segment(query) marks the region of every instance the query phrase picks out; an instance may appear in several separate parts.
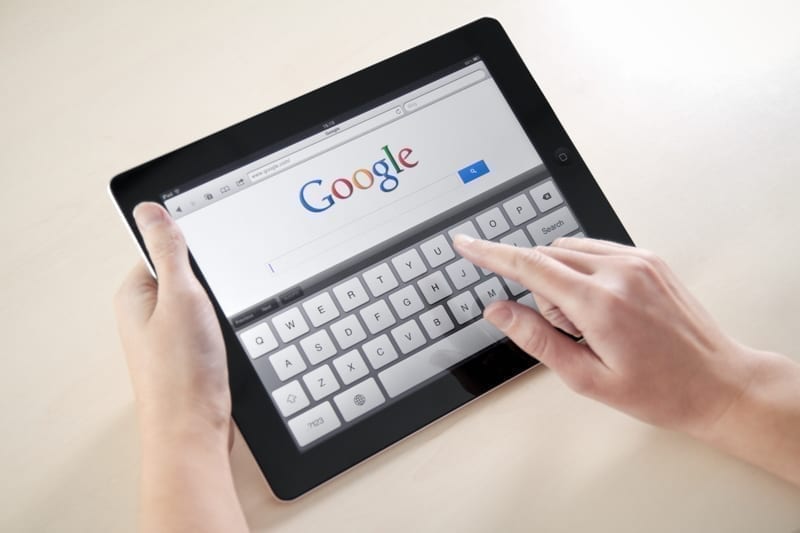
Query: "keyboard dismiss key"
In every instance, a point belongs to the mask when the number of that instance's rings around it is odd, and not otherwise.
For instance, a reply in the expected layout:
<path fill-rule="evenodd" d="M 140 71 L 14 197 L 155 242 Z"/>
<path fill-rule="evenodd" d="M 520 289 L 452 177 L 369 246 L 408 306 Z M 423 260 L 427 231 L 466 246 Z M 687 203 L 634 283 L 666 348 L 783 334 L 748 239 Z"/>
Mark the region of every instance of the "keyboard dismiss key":
<path fill-rule="evenodd" d="M 332 431 L 340 427 L 341 423 L 333 408 L 327 401 L 301 414 L 288 422 L 289 427 L 300 446 L 305 446 Z"/>

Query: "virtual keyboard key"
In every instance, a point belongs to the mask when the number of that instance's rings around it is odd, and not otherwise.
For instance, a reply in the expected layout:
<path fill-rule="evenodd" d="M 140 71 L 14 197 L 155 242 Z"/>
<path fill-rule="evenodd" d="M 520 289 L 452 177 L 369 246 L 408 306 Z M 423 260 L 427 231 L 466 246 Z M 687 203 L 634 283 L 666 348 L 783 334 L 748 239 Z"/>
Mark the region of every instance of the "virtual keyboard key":
<path fill-rule="evenodd" d="M 308 300 L 302 304 L 303 308 L 308 316 L 313 326 L 319 327 L 332 320 L 338 317 L 340 314 L 334 303 L 332 298 L 328 292 L 324 292 Z"/>
<path fill-rule="evenodd" d="M 272 319 L 272 323 L 283 342 L 288 342 L 304 334 L 309 331 L 309 327 L 302 315 L 298 307 L 294 307 L 285 312 L 278 315 Z"/>
<path fill-rule="evenodd" d="M 378 297 L 395 288 L 398 286 L 398 282 L 387 262 L 379 265 L 363 273 L 362 275 L 370 291 L 374 297 Z"/>
<path fill-rule="evenodd" d="M 400 319 L 406 318 L 421 310 L 424 306 L 423 302 L 414 286 L 409 285 L 390 295 L 389 300 L 397 313 Z"/>
<path fill-rule="evenodd" d="M 335 412 L 330 402 L 327 401 L 288 421 L 288 425 L 298 443 L 301 447 L 305 446 L 338 428 L 341 427 L 341 422 Z"/>
<path fill-rule="evenodd" d="M 475 287 L 475 291 L 484 307 L 488 306 L 491 302 L 504 300 L 508 300 L 508 295 L 496 276 L 485 281 Z"/>
<path fill-rule="evenodd" d="M 547 245 L 557 238 L 568 234 L 580 228 L 568 207 L 564 206 L 528 225 L 527 229 L 536 244 L 542 246 Z"/>
<path fill-rule="evenodd" d="M 303 380 L 314 400 L 319 400 L 330 394 L 339 390 L 340 386 L 329 366 L 326 364 L 314 370 L 303 376 Z"/>
<path fill-rule="evenodd" d="M 397 353 L 388 336 L 384 334 L 363 344 L 362 348 L 366 356 L 373 368 L 378 369 L 393 361 L 398 357 Z"/>
<path fill-rule="evenodd" d="M 522 248 L 530 248 L 532 245 L 530 241 L 525 234 L 523 230 L 520 229 L 509 234 L 500 239 L 501 243 L 510 245 Z"/>
<path fill-rule="evenodd" d="M 331 331 L 336 339 L 341 349 L 344 350 L 362 341 L 366 338 L 366 333 L 355 315 L 350 315 L 339 321 L 334 323 L 330 327 Z"/>
<path fill-rule="evenodd" d="M 355 349 L 335 359 L 332 363 L 343 383 L 347 385 L 355 381 L 368 374 L 369 370 L 358 350 Z"/>
<path fill-rule="evenodd" d="M 536 216 L 536 212 L 527 196 L 523 194 L 518 196 L 504 203 L 503 202 L 503 207 L 513 225 L 517 226 L 535 217 Z"/>
<path fill-rule="evenodd" d="M 306 337 L 300 341 L 300 345 L 311 364 L 315 365 L 336 354 L 337 350 L 327 331 L 323 329 L 316 332 Z"/>
<path fill-rule="evenodd" d="M 281 381 L 285 381 L 305 370 L 307 366 L 295 345 L 291 345 L 269 356 L 269 360 L 277 376 Z"/>
<path fill-rule="evenodd" d="M 459 324 L 462 324 L 480 315 L 481 311 L 479 306 L 471 292 L 467 291 L 449 300 L 447 304 L 451 312 Z"/>
<path fill-rule="evenodd" d="M 479 215 L 475 219 L 484 235 L 486 239 L 491 240 L 505 232 L 510 228 L 499 208 L 496 207 Z"/>
<path fill-rule="evenodd" d="M 436 271 L 418 282 L 418 285 L 424 297 L 428 304 L 432 304 L 441 300 L 452 294 L 452 290 L 445 278 L 444 274 L 440 271 Z"/>
<path fill-rule="evenodd" d="M 263 322 L 239 334 L 240 339 L 245 347 L 247 352 L 252 359 L 259 357 L 267 353 L 277 347 L 278 343 L 269 327 L 267 323 Z"/>
<path fill-rule="evenodd" d="M 337 406 L 345 421 L 350 421 L 366 413 L 385 402 L 385 398 L 374 379 L 370 378 L 339 394 L 333 399 Z"/>
<path fill-rule="evenodd" d="M 272 392 L 273 398 L 281 413 L 284 417 L 288 417 L 309 405 L 309 401 L 300 384 L 296 379 Z"/>
<path fill-rule="evenodd" d="M 392 263 L 397 271 L 402 281 L 407 282 L 421 275 L 427 271 L 422 259 L 416 249 L 411 249 L 392 259 Z"/>
<path fill-rule="evenodd" d="M 358 278 L 352 278 L 333 288 L 333 292 L 342 308 L 346 312 L 350 311 L 369 301 L 369 297 L 361 282 Z"/>
<path fill-rule="evenodd" d="M 462 258 L 445 267 L 445 271 L 452 282 L 456 290 L 460 290 L 480 280 L 480 277 L 474 265 L 465 259 Z"/>
<path fill-rule="evenodd" d="M 416 321 L 412 320 L 395 328 L 391 332 L 392 336 L 403 354 L 407 354 L 420 347 L 425 343 L 425 338 Z"/>
<path fill-rule="evenodd" d="M 479 234 L 474 224 L 470 221 L 466 221 L 448 231 L 448 234 L 452 240 L 456 234 L 462 234 L 478 239 L 482 238 Z"/>
<path fill-rule="evenodd" d="M 440 305 L 420 315 L 419 319 L 428 336 L 432 339 L 437 338 L 450 331 L 454 328 L 454 324 L 443 306 Z"/>
<path fill-rule="evenodd" d="M 444 235 L 439 235 L 432 239 L 431 239 L 420 245 L 420 249 L 431 267 L 434 268 L 445 263 L 455 257 L 455 254 Z"/>
<path fill-rule="evenodd" d="M 545 212 L 563 203 L 563 198 L 552 180 L 549 180 L 531 189 L 530 194 L 540 211 Z"/>
<path fill-rule="evenodd" d="M 520 284 L 515 281 L 508 278 L 503 278 L 504 282 L 512 296 L 517 296 L 527 291 L 527 288 Z"/>
<path fill-rule="evenodd" d="M 359 312 L 370 333 L 375 334 L 390 326 L 395 324 L 396 320 L 385 300 L 380 300 L 366 307 Z"/>
<path fill-rule="evenodd" d="M 539 309 L 532 294 L 530 292 L 516 301 L 523 305 L 530 307 L 538 312 Z"/>

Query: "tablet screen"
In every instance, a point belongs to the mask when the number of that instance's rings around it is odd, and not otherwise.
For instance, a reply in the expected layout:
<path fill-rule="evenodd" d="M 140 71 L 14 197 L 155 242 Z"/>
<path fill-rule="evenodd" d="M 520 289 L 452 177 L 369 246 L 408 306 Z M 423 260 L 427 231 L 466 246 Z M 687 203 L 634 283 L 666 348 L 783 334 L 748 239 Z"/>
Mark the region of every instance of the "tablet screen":
<path fill-rule="evenodd" d="M 479 317 L 484 306 L 497 297 L 513 298 L 534 304 L 524 288 L 467 264 L 452 251 L 452 235 L 461 232 L 518 245 L 547 244 L 558 236 L 579 233 L 580 227 L 481 58 L 474 57 L 342 117 L 337 117 L 281 147 L 268 147 L 258 158 L 161 195 L 165 205 L 182 229 L 195 260 L 227 318 L 231 322 L 264 385 L 302 451 L 367 416 L 379 416 L 382 407 L 419 387 L 445 369 L 503 338 Z"/>

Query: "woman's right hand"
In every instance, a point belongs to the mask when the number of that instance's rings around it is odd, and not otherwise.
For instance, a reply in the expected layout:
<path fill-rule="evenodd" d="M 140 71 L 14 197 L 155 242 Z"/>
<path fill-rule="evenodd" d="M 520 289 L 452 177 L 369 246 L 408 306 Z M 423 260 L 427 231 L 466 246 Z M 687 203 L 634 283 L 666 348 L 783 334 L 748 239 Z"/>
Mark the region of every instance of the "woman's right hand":
<path fill-rule="evenodd" d="M 484 316 L 524 350 L 558 373 L 571 388 L 649 423 L 683 431 L 708 439 L 717 422 L 744 391 L 759 360 L 755 353 L 727 336 L 682 285 L 664 262 L 653 254 L 644 250 L 592 239 L 561 238 L 548 247 L 521 248 L 472 239 L 461 234 L 455 241 L 456 250 L 471 262 L 518 282 L 531 290 L 541 313 L 512 301 L 494 302 L 485 311 Z M 557 331 L 554 326 L 584 339 L 579 343 Z"/>

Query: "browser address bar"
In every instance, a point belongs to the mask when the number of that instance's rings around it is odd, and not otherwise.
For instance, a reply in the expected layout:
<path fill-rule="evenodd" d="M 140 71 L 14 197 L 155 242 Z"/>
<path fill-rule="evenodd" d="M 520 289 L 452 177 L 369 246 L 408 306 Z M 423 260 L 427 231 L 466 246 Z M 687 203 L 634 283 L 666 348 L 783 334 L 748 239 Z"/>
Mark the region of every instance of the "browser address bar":
<path fill-rule="evenodd" d="M 309 146 L 287 154 L 249 172 L 248 176 L 252 182 L 261 180 L 312 158 L 336 145 L 345 143 L 397 118 L 403 114 L 402 108 L 398 106 L 346 128 L 327 138 L 319 141 Z"/>

